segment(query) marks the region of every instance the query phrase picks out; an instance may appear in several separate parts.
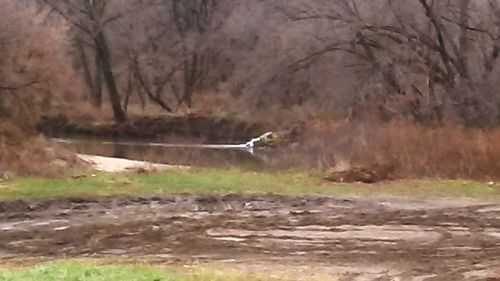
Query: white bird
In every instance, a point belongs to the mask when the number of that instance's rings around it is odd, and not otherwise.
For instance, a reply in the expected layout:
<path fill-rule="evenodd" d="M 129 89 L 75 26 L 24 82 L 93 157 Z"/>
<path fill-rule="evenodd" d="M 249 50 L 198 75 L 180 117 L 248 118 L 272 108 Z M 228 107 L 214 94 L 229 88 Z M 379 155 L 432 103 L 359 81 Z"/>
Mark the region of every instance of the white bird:
<path fill-rule="evenodd" d="M 245 145 L 247 150 L 251 153 L 253 154 L 253 149 L 255 146 L 255 144 L 270 137 L 273 133 L 272 132 L 268 132 L 256 138 L 254 138 L 247 142 L 246 143 Z"/>

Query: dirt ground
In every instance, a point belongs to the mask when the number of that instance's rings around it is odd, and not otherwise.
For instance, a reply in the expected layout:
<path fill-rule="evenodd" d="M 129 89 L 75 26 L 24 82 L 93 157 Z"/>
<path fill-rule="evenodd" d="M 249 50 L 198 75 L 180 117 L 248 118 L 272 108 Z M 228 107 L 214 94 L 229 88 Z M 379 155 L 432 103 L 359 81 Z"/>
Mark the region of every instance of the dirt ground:
<path fill-rule="evenodd" d="M 233 268 L 295 278 L 299 280 L 340 280 L 499 280 L 500 274 L 500 205 L 463 200 L 437 201 L 394 199 L 370 199 L 311 196 L 292 197 L 273 195 L 172 195 L 147 197 L 112 197 L 11 201 L 0 202 L 0 257 L 3 262 L 32 257 L 101 257 L 105 258 L 128 257 L 145 259 L 150 262 L 188 264 L 195 262 L 228 264 Z"/>

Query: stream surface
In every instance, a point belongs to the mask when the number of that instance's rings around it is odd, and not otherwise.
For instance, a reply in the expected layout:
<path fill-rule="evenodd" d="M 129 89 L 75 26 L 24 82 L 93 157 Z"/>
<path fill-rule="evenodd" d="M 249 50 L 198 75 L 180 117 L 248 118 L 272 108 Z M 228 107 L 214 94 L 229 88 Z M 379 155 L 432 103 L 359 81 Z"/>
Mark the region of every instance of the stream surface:
<path fill-rule="evenodd" d="M 228 144 L 224 145 L 216 144 L 176 144 L 162 143 L 154 141 L 134 141 L 118 139 L 86 138 L 53 138 L 52 141 L 72 150 L 80 154 L 94 155 L 152 162 L 164 164 L 209 167 L 220 167 L 233 166 L 252 169 L 261 169 L 267 166 L 268 151 L 257 149 L 248 148 L 243 144 Z"/>

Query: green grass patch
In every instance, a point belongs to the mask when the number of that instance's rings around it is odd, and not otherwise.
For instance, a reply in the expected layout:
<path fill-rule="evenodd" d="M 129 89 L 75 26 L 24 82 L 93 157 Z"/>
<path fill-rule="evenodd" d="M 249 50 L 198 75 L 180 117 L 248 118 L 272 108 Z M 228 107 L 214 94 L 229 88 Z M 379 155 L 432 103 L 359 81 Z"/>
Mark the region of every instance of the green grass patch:
<path fill-rule="evenodd" d="M 322 180 L 321 175 L 313 175 L 301 172 L 259 173 L 255 172 L 246 172 L 234 169 L 194 169 L 192 170 L 176 170 L 162 173 L 142 174 L 100 174 L 77 178 L 50 179 L 44 178 L 19 178 L 0 183 L 0 200 L 29 198 L 62 197 L 105 195 L 128 194 L 197 193 L 274 193 L 299 195 L 304 194 L 327 194 L 424 197 L 465 197 L 500 201 L 500 187 L 475 181 L 461 180 L 448 180 L 430 179 L 389 181 L 371 185 L 359 184 L 344 184 L 332 183 Z"/>
<path fill-rule="evenodd" d="M 19 269 L 0 270 L 0 281 L 30 281 L 34 280 L 41 281 L 54 281 L 58 280 L 73 281 L 154 281 L 181 281 L 186 280 L 179 277 L 169 276 L 163 272 L 146 266 L 129 266 L 107 265 L 100 265 L 72 262 L 56 262 L 47 264 L 37 265 L 32 267 Z"/>
<path fill-rule="evenodd" d="M 253 275 L 234 271 L 218 271 L 206 269 L 188 268 L 190 269 L 174 268 L 163 268 L 144 265 L 108 265 L 89 262 L 67 261 L 58 261 L 29 267 L 0 269 L 0 281 L 102 281 L 272 281 L 268 279 L 259 278 Z"/>

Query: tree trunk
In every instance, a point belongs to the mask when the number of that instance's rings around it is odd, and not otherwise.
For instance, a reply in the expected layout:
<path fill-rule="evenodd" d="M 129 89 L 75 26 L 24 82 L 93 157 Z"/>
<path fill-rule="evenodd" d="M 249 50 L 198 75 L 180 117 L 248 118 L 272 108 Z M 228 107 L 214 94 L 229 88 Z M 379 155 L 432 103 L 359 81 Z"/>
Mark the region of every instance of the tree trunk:
<path fill-rule="evenodd" d="M 116 84 L 112 69 L 111 62 L 110 53 L 108 45 L 104 34 L 102 30 L 100 30 L 94 39 L 96 46 L 102 65 L 102 72 L 109 94 L 110 100 L 113 110 L 114 118 L 117 123 L 121 123 L 125 121 L 126 117 L 125 113 L 121 106 L 121 101 Z"/>
<path fill-rule="evenodd" d="M 168 112 L 171 113 L 173 112 L 172 108 L 160 97 L 163 86 L 159 86 L 159 87 L 160 88 L 156 89 L 156 93 L 153 93 L 151 89 L 146 83 L 140 71 L 137 66 L 136 70 L 136 74 L 135 74 L 138 81 L 147 94 L 151 100 L 160 106 Z"/>
<path fill-rule="evenodd" d="M 179 103 L 179 105 L 182 103 L 186 104 L 188 108 L 192 108 L 193 99 L 193 95 L 203 82 L 208 71 L 208 61 L 207 55 L 199 52 L 195 52 L 186 58 L 184 62 L 184 93 L 182 98 Z"/>
<path fill-rule="evenodd" d="M 94 94 L 96 106 L 101 109 L 102 103 L 102 63 L 100 57 L 98 53 L 96 53 L 95 56 L 95 60 L 94 87 Z"/>
<path fill-rule="evenodd" d="M 95 76 L 93 80 L 92 76 L 89 63 L 83 44 L 81 42 L 77 42 L 76 47 L 79 53 L 82 66 L 83 70 L 83 74 L 85 82 L 89 91 L 89 96 L 91 101 L 94 106 L 100 108 L 102 104 L 102 82 L 101 84 L 102 78 L 101 69 L 98 64 L 100 60 L 98 55 L 96 52 L 96 63 Z"/>
<path fill-rule="evenodd" d="M 461 74 L 462 78 L 469 79 L 470 74 L 469 71 L 469 63 L 468 59 L 469 51 L 469 29 L 468 31 L 469 23 L 469 18 L 470 0 L 461 0 L 460 5 L 460 23 L 459 42 L 457 58 L 457 67 L 459 74 Z"/>

